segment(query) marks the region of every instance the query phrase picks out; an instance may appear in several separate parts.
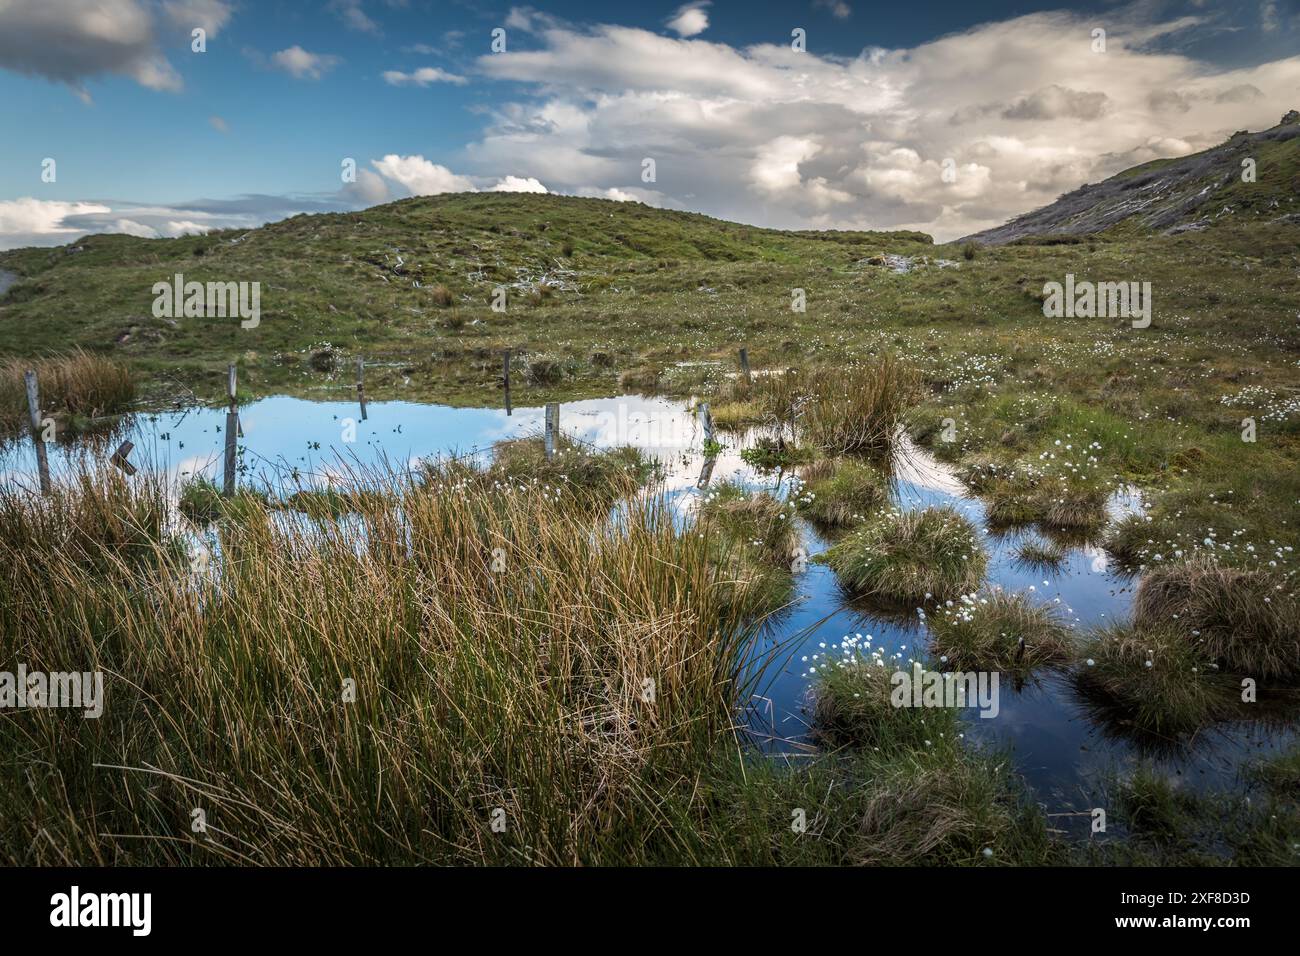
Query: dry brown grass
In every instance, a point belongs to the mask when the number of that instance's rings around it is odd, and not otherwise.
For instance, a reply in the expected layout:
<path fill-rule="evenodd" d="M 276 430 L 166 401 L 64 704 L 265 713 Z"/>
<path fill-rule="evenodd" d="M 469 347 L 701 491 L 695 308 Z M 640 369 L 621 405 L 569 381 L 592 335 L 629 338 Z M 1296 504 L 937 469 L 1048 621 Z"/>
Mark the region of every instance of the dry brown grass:
<path fill-rule="evenodd" d="M 90 418 L 122 411 L 135 397 L 134 379 L 126 367 L 104 357 L 79 349 L 37 360 L 9 358 L 0 365 L 0 425 L 7 431 L 17 431 L 29 422 L 29 414 L 24 377 L 27 370 L 36 370 L 43 414 L 70 415 Z"/>

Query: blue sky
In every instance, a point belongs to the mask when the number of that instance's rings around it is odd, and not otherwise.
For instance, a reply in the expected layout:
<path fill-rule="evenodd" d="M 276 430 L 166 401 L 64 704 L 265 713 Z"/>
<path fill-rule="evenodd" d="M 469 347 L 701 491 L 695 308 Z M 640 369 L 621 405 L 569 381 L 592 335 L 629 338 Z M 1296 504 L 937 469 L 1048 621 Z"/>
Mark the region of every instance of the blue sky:
<path fill-rule="evenodd" d="M 910 227 L 945 235 L 999 222 L 1128 164 L 1205 148 L 1236 128 L 1267 126 L 1300 101 L 1300 11 L 1295 0 L 1051 4 L 1026 2 L 872 4 L 853 0 L 618 5 L 571 2 L 496 7 L 418 0 L 335 0 L 321 3 L 206 0 L 7 0 L 0 10 L 0 247 L 70 241 L 80 228 L 157 235 L 262 221 L 304 210 L 351 208 L 415 193 L 508 186 L 629 199 L 781 227 Z M 342 184 L 340 161 L 355 158 L 362 182 Z M 207 28 L 207 51 L 191 52 L 190 29 Z M 1089 46 L 1094 28 L 1107 29 L 1109 47 L 1100 54 Z M 796 26 L 807 31 L 807 49 L 796 56 L 789 37 Z M 491 53 L 491 30 L 506 29 L 506 53 Z M 57 180 L 42 182 L 42 160 L 56 160 Z M 655 183 L 640 176 L 646 156 L 658 163 Z M 956 180 L 940 178 L 947 160 Z"/>

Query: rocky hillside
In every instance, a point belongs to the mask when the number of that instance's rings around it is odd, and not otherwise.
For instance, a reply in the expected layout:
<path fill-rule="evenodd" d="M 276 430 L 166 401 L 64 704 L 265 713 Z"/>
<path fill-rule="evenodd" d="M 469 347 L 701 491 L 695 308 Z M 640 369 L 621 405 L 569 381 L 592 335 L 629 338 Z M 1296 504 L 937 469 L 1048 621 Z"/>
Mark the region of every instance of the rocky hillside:
<path fill-rule="evenodd" d="M 1187 156 L 1150 162 L 1124 171 L 1098 184 L 1089 184 L 1064 195 L 1054 203 L 962 240 L 996 245 L 1036 236 L 1082 236 L 1122 225 L 1174 234 L 1205 229 L 1224 217 L 1256 217 L 1268 223 L 1281 219 L 1300 224 L 1300 113 L 1292 109 L 1272 128 L 1258 132 L 1239 131 L 1219 146 Z M 1242 181 L 1245 159 L 1255 160 L 1255 182 Z"/>

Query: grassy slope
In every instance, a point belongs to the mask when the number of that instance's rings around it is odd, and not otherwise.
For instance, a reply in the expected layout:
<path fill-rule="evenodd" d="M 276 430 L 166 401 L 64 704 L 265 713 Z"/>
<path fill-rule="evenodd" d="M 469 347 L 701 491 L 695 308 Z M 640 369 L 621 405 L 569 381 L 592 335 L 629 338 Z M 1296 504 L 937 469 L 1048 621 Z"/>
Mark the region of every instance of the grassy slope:
<path fill-rule="evenodd" d="M 310 369 L 303 354 L 323 340 L 377 364 L 366 373 L 370 395 L 488 405 L 500 402 L 499 349 L 508 346 L 564 358 L 565 377 L 552 385 L 516 388 L 515 403 L 616 393 L 622 374 L 637 379 L 680 362 L 716 358 L 732 364 L 736 346 L 748 345 L 753 364 L 839 362 L 887 350 L 897 352 L 923 370 L 930 396 L 915 416 L 915 431 L 931 443 L 943 417 L 957 420 L 957 442 L 934 447 L 950 459 L 986 450 L 1003 457 L 1033 457 L 1062 437 L 1077 447 L 1096 440 L 1106 469 L 1166 490 L 1167 516 L 1195 534 L 1207 524 L 1295 546 L 1300 454 L 1299 374 L 1300 227 L 1265 224 L 1277 212 L 1252 191 L 1252 203 L 1203 232 L 1154 237 L 1131 224 L 1067 245 L 1007 245 L 980 250 L 971 261 L 916 234 L 778 232 L 610 201 L 528 195 L 454 195 L 412 199 L 353 214 L 301 216 L 254 231 L 165 240 L 100 235 L 79 242 L 82 251 L 28 249 L 0 254 L 0 267 L 25 275 L 0 306 L 0 354 L 29 355 L 78 345 L 123 357 L 144 373 L 146 392 L 175 378 L 211 398 L 221 393 L 226 361 L 239 360 L 242 386 L 254 392 L 285 391 L 320 397 L 343 395 L 352 374 L 345 360 L 336 378 Z M 1152 326 L 1138 331 L 1123 319 L 1044 319 L 1039 302 L 1043 284 L 1069 272 L 1081 279 L 1151 281 L 1155 295 Z M 262 281 L 261 327 L 243 331 L 233 319 L 152 319 L 152 284 L 180 270 L 193 279 Z M 961 266 L 899 274 L 863 260 L 882 252 L 957 259 Z M 530 302 L 524 291 L 546 274 L 571 286 Z M 492 288 L 516 282 L 505 315 L 490 310 Z M 1257 417 L 1258 441 L 1240 441 L 1241 418 Z M 789 310 L 794 287 L 807 290 L 807 313 Z M 456 302 L 439 308 L 431 290 L 442 283 Z M 708 381 L 660 379 L 707 390 Z"/>

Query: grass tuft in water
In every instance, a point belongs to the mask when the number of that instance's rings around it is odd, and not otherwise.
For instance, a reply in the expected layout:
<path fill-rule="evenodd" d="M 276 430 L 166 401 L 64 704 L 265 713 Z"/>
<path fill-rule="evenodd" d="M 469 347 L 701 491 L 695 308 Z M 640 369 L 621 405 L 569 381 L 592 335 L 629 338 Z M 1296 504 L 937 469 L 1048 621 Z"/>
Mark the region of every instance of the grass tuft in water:
<path fill-rule="evenodd" d="M 988 560 L 973 524 L 949 506 L 908 512 L 888 511 L 853 531 L 817 558 L 834 569 L 842 584 L 852 593 L 884 602 L 919 604 L 930 598 L 945 600 L 976 590 L 982 583 Z"/>
<path fill-rule="evenodd" d="M 951 607 L 941 608 L 927 618 L 931 633 L 931 654 L 945 657 L 944 667 L 951 670 L 1008 672 L 1023 676 L 1042 666 L 1060 666 L 1072 659 L 1074 649 L 1071 630 L 1052 606 L 1030 602 L 1024 595 L 995 590 L 983 595 L 964 596 Z"/>
<path fill-rule="evenodd" d="M 78 348 L 66 353 L 37 360 L 11 358 L 0 363 L 0 428 L 9 433 L 18 432 L 29 424 L 29 409 L 26 395 L 25 372 L 30 369 L 36 371 L 43 415 L 51 414 L 65 423 L 74 418 L 82 422 L 98 417 L 122 413 L 135 398 L 136 388 L 132 373 L 126 366 L 96 354 Z"/>
<path fill-rule="evenodd" d="M 1250 571 L 1221 567 L 1204 558 L 1150 570 L 1140 583 L 1133 608 L 1137 624 L 1173 628 L 1226 669 L 1246 675 L 1295 681 L 1300 678 L 1300 606 L 1290 585 L 1281 577 L 1258 569 Z"/>
<path fill-rule="evenodd" d="M 796 499 L 798 509 L 805 517 L 829 527 L 847 527 L 867 520 L 879 510 L 888 500 L 889 479 L 882 471 L 862 460 L 847 458 L 843 459 L 822 459 L 800 469 L 801 484 Z"/>
<path fill-rule="evenodd" d="M 1166 626 L 1150 627 L 1115 625 L 1092 631 L 1079 651 L 1080 665 L 1076 675 L 1080 687 L 1100 709 L 1143 734 L 1172 735 L 1190 732 L 1230 713 L 1232 681 L 1217 673 L 1211 659 L 1179 630 Z"/>

